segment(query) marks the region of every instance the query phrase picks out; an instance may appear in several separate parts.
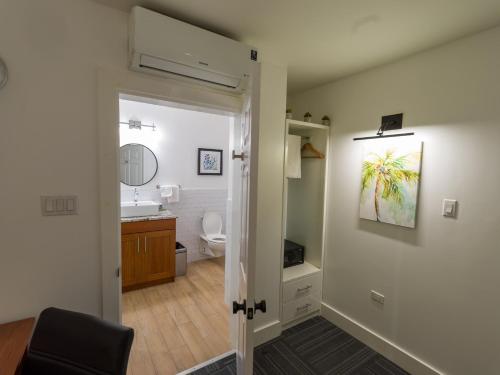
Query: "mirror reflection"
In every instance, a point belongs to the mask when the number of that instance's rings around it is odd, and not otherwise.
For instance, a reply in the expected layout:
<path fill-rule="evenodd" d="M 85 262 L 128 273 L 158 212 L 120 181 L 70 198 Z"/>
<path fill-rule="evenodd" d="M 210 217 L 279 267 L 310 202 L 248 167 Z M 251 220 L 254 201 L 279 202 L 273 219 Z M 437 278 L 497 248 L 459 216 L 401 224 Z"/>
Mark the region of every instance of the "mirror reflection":
<path fill-rule="evenodd" d="M 120 147 L 120 164 L 121 182 L 130 186 L 141 186 L 146 184 L 152 180 L 156 174 L 158 169 L 158 163 L 155 154 L 147 147 L 141 144 L 127 144 Z"/>

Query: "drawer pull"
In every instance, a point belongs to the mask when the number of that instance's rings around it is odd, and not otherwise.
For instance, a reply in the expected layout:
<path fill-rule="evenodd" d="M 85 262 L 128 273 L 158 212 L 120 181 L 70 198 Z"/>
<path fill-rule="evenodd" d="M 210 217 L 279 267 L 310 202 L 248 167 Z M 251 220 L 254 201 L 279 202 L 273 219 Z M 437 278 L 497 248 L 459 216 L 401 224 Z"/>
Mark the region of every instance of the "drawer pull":
<path fill-rule="evenodd" d="M 141 238 L 137 237 L 137 252 L 139 255 L 140 251 L 140 239 Z"/>
<path fill-rule="evenodd" d="M 308 309 L 308 308 L 312 306 L 312 304 L 310 303 L 308 303 L 302 306 L 297 307 L 296 310 L 296 311 L 300 312 L 298 311 L 303 311 Z"/>
<path fill-rule="evenodd" d="M 145 235 L 144 239 L 145 243 L 145 253 L 147 253 L 147 238 Z"/>
<path fill-rule="evenodd" d="M 312 285 L 308 285 L 305 287 L 301 288 L 297 288 L 297 291 L 298 293 L 306 291 L 312 288 Z"/>

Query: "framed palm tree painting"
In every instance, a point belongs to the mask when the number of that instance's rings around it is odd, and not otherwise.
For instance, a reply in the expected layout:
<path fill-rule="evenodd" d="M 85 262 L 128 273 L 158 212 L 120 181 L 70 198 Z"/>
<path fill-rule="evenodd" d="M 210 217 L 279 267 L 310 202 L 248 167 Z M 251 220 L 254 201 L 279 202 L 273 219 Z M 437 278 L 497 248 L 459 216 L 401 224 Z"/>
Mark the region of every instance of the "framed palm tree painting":
<path fill-rule="evenodd" d="M 422 142 L 398 139 L 398 141 L 388 140 L 374 140 L 366 143 L 363 152 L 361 185 L 360 218 L 412 228 L 415 228 L 418 192 L 420 179 L 422 147 Z"/>

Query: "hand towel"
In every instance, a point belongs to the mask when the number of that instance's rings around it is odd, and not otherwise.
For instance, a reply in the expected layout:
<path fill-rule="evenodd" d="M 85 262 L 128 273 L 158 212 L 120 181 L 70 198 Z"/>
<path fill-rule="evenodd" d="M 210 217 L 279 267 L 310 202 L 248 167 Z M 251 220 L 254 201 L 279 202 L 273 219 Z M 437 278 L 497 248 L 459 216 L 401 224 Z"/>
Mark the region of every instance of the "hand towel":
<path fill-rule="evenodd" d="M 178 185 L 172 185 L 170 186 L 171 190 L 171 196 L 167 198 L 168 203 L 174 203 L 179 202 L 179 194 L 180 186 Z"/>
<path fill-rule="evenodd" d="M 301 137 L 294 135 L 287 135 L 286 169 L 285 173 L 287 178 L 301 179 Z"/>
<path fill-rule="evenodd" d="M 160 186 L 160 195 L 162 199 L 166 199 L 172 196 L 173 192 L 172 191 L 172 187 L 167 185 L 162 185 L 164 186 Z"/>

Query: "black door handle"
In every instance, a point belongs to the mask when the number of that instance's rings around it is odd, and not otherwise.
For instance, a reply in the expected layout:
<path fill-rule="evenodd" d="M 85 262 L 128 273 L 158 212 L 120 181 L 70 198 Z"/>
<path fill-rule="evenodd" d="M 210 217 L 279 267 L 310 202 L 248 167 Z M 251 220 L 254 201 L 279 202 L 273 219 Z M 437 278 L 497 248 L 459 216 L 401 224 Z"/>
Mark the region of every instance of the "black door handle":
<path fill-rule="evenodd" d="M 241 304 L 236 301 L 233 301 L 233 314 L 237 314 L 239 310 L 243 311 L 244 314 L 246 314 L 246 300 L 244 300 Z"/>
<path fill-rule="evenodd" d="M 266 313 L 266 302 L 265 300 L 261 300 L 261 302 L 257 303 L 256 301 L 254 305 L 255 311 L 259 310 L 263 313 Z"/>

